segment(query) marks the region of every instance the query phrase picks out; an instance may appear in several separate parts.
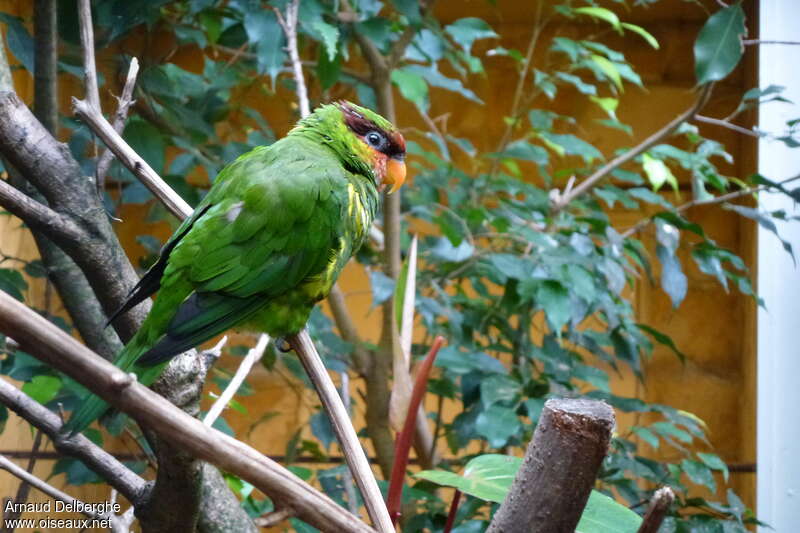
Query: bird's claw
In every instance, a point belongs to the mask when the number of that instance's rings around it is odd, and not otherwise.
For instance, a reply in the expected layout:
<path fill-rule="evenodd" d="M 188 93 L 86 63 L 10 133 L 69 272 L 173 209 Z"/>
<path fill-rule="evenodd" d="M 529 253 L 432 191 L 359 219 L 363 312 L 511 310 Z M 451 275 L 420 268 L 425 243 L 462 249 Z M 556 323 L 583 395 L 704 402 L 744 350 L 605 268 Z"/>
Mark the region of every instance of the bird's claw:
<path fill-rule="evenodd" d="M 292 351 L 292 348 L 290 344 L 286 339 L 282 338 L 277 338 L 274 340 L 276 349 L 282 353 L 287 353 Z"/>

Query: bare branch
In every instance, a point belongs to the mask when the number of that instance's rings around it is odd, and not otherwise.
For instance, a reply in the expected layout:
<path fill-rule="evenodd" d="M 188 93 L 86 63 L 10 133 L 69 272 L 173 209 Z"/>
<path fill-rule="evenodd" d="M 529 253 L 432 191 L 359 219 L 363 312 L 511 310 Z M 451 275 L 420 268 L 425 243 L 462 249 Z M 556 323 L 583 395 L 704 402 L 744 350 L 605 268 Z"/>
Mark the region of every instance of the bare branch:
<path fill-rule="evenodd" d="M 160 199 L 171 213 L 180 219 L 189 217 L 193 210 L 174 190 L 170 188 L 154 170 L 129 146 L 100 113 L 86 102 L 73 98 L 73 111 L 106 145 L 116 156 L 121 163 L 137 176 L 140 180 L 156 197 Z"/>
<path fill-rule="evenodd" d="M 264 528 L 268 528 L 276 526 L 289 518 L 293 517 L 295 513 L 293 509 L 289 507 L 283 507 L 283 508 L 273 511 L 256 519 L 255 524 L 260 527 Z"/>
<path fill-rule="evenodd" d="M 93 31 L 91 8 L 91 4 L 90 0 L 79 0 L 78 5 L 78 10 L 81 40 L 82 46 L 85 84 L 86 100 L 90 106 L 99 112 L 101 111 L 96 68 Z"/>
<path fill-rule="evenodd" d="M 98 356 L 42 317 L 4 293 L 0 292 L 0 331 L 12 335 L 29 354 L 78 381 L 117 408 L 129 414 L 154 431 L 164 440 L 249 482 L 266 494 L 279 506 L 290 504 L 297 511 L 298 517 L 320 530 L 335 532 L 368 532 L 372 530 L 347 511 L 281 466 L 247 445 L 207 426 L 174 406 L 162 397 L 136 382 L 132 377 Z"/>
<path fill-rule="evenodd" d="M 750 40 L 742 40 L 742 44 L 746 46 L 751 45 L 771 45 L 775 44 L 780 45 L 800 45 L 800 41 L 771 40 L 752 39 Z"/>
<path fill-rule="evenodd" d="M 747 135 L 758 138 L 762 137 L 761 133 L 755 130 L 742 127 L 725 120 L 701 115 L 698 114 L 694 116 L 694 120 L 723 127 Z"/>
<path fill-rule="evenodd" d="M 672 134 L 681 124 L 694 118 L 707 102 L 711 94 L 713 84 L 709 83 L 704 86 L 695 102 L 686 110 L 634 147 L 613 159 L 596 171 L 567 194 L 562 195 L 552 204 L 552 211 L 557 212 L 562 209 L 577 197 L 593 189 L 598 183 L 615 170 L 635 158 Z"/>
<path fill-rule="evenodd" d="M 212 406 L 203 420 L 204 425 L 211 427 L 241 386 L 247 376 L 252 368 L 262 358 L 271 338 L 265 334 L 260 335 L 256 344 L 245 356 L 235 374 L 225 389 Z"/>
<path fill-rule="evenodd" d="M 296 87 L 301 118 L 310 115 L 310 108 L 307 90 L 298 49 L 297 38 L 297 29 L 299 6 L 299 0 L 293 0 L 287 4 L 285 18 L 281 13 L 279 9 L 274 7 L 273 8 L 279 23 L 283 29 L 287 39 L 287 48 L 292 66 Z"/>
<path fill-rule="evenodd" d="M 527 449 L 523 462 L 503 503 L 495 514 L 487 533 L 555 533 L 575 530 L 595 482 L 599 468 L 607 452 L 615 420 L 613 409 L 603 402 L 579 399 L 551 399 L 546 402 L 532 440 Z"/>
<path fill-rule="evenodd" d="M 298 334 L 290 336 L 287 340 L 297 354 L 317 392 L 329 417 L 345 458 L 359 488 L 371 519 L 380 533 L 393 533 L 394 529 L 373 473 L 353 427 L 346 409 L 328 373 L 307 332 L 304 330 Z"/>
<path fill-rule="evenodd" d="M 84 234 L 83 230 L 67 218 L 62 216 L 48 207 L 34 200 L 12 186 L 4 180 L 0 180 L 0 205 L 22 220 L 29 226 L 44 233 L 56 242 L 62 243 L 70 240 L 79 239 Z"/>
<path fill-rule="evenodd" d="M 675 498 L 674 493 L 670 487 L 662 487 L 655 492 L 651 500 L 647 511 L 637 533 L 657 533 L 667 513 Z"/>
<path fill-rule="evenodd" d="M 131 60 L 125 84 L 121 95 L 118 99 L 118 106 L 112 122 L 112 126 L 117 133 L 121 135 L 130 108 L 135 101 L 133 99 L 133 93 L 139 68 L 138 58 L 134 57 Z M 96 182 L 99 193 L 103 190 L 107 173 L 114 156 L 113 152 L 107 147 L 106 147 L 98 161 L 96 169 Z"/>
<path fill-rule="evenodd" d="M 82 435 L 68 437 L 61 433 L 62 422 L 58 416 L 6 381 L 0 378 L 0 403 L 6 406 L 50 438 L 58 452 L 79 459 L 121 493 L 135 505 L 141 503 L 147 492 L 146 482 L 107 452 Z M 7 297 L 3 293 L 0 297 Z"/>
<path fill-rule="evenodd" d="M 37 453 L 41 445 L 43 432 L 36 430 L 34 440 L 25 470 L 31 475 L 33 471 L 37 460 Z M 23 504 L 27 502 L 31 486 L 32 485 L 23 479 L 13 500 L 15 504 Z M 4 533 L 13 533 L 14 528 L 7 524 L 11 521 L 16 521 L 22 515 L 21 510 L 14 509 L 9 512 L 3 512 L 3 519 L 6 526 Z"/>

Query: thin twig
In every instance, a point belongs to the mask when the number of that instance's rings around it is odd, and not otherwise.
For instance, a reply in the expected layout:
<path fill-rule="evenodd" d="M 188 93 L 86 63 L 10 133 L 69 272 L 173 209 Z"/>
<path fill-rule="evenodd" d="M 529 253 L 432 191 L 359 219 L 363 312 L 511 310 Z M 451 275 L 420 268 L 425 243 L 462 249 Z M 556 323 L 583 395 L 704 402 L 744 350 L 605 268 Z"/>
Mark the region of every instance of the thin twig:
<path fill-rule="evenodd" d="M 249 350 L 239 366 L 235 374 L 225 389 L 212 406 L 204 418 L 203 423 L 210 428 L 234 396 L 255 364 L 261 359 L 269 343 L 270 339 L 269 335 L 261 334 L 255 346 Z"/>
<path fill-rule="evenodd" d="M 289 518 L 293 517 L 295 513 L 293 509 L 289 507 L 282 507 L 282 508 L 275 510 L 255 519 L 254 522 L 258 527 L 267 528 L 276 526 Z"/>
<path fill-rule="evenodd" d="M 694 120 L 701 122 L 719 126 L 747 135 L 758 138 L 763 136 L 760 132 L 739 126 L 726 120 L 709 117 L 698 114 L 694 116 Z"/>
<path fill-rule="evenodd" d="M 371 519 L 377 530 L 382 533 L 392 533 L 394 529 L 371 468 L 337 390 L 306 330 L 298 334 L 289 336 L 287 340 L 297 354 L 318 394 L 329 417 L 345 458 L 359 488 Z"/>
<path fill-rule="evenodd" d="M 133 93 L 139 68 L 138 58 L 134 57 L 131 60 L 125 84 L 121 95 L 118 99 L 118 105 L 112 123 L 113 128 L 118 134 L 122 133 L 129 110 L 135 101 L 133 99 Z M 98 161 L 96 169 L 96 181 L 99 194 L 104 188 L 107 173 L 113 159 L 114 154 L 107 146 L 103 152 Z"/>
<path fill-rule="evenodd" d="M 704 86 L 700 94 L 691 106 L 664 126 L 652 134 L 636 146 L 611 160 L 566 194 L 561 195 L 551 208 L 554 213 L 559 211 L 580 195 L 588 192 L 612 172 L 641 154 L 673 133 L 681 124 L 694 118 L 707 102 L 711 94 L 713 84 L 709 83 Z"/>
<path fill-rule="evenodd" d="M 297 40 L 297 29 L 299 6 L 299 0 L 293 0 L 286 6 L 285 18 L 278 8 L 272 7 L 287 39 L 287 48 L 292 66 L 297 89 L 298 101 L 301 117 L 307 117 L 310 113 L 310 108 L 305 81 L 302 69 L 302 64 L 299 55 Z"/>
<path fill-rule="evenodd" d="M 28 463 L 25 470 L 32 475 L 37 459 L 36 455 L 41 445 L 43 435 L 42 431 L 37 429 L 35 435 L 31 450 L 31 454 L 28 459 Z M 28 499 L 31 485 L 27 481 L 23 479 L 13 500 L 15 504 L 24 504 Z M 6 527 L 3 533 L 13 533 L 15 528 L 10 524 L 21 516 L 21 511 L 14 509 L 7 513 L 3 512 L 3 517 Z"/>
<path fill-rule="evenodd" d="M 114 129 L 112 125 L 97 111 L 84 101 L 73 98 L 73 111 L 109 148 L 123 165 L 127 167 L 156 197 L 160 199 L 171 213 L 181 219 L 187 218 L 194 210 L 171 188 L 162 179 L 127 143 Z"/>
<path fill-rule="evenodd" d="M 85 98 L 90 106 L 99 111 L 100 104 L 96 67 L 91 8 L 91 0 L 79 0 L 78 8 L 81 43 L 82 43 L 85 86 Z"/>
<path fill-rule="evenodd" d="M 780 45 L 800 45 L 800 41 L 773 40 L 750 39 L 752 40 L 742 40 L 742 44 L 746 46 L 751 45 L 771 45 L 775 44 Z"/>

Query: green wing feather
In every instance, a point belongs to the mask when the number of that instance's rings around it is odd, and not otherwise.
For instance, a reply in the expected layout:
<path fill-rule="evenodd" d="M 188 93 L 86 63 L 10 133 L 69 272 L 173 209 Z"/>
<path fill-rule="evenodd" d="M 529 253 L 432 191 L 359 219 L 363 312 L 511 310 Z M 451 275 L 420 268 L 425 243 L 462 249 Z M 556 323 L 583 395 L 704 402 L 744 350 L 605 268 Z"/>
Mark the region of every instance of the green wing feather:
<path fill-rule="evenodd" d="M 288 137 L 269 147 L 256 149 L 238 159 L 221 172 L 210 192 L 197 208 L 194 215 L 183 224 L 164 248 L 165 254 L 146 276 L 159 277 L 144 284 L 147 290 L 134 293 L 139 302 L 158 289 L 158 294 L 151 311 L 138 332 L 120 353 L 115 363 L 120 369 L 137 372 L 140 382 L 148 385 L 157 378 L 166 362 L 174 356 L 248 320 L 268 302 L 283 297 L 304 282 L 326 276 L 336 278 L 339 269 L 329 269 L 330 263 L 345 245 L 349 254 L 352 243 L 343 220 L 347 213 L 348 174 L 331 151 L 315 142 L 299 137 Z M 72 417 L 65 428 L 71 433 L 80 432 L 109 407 L 93 394 Z M 290 331 L 266 331 L 274 335 L 284 335 Z M 321 295 L 306 303 L 309 309 Z"/>

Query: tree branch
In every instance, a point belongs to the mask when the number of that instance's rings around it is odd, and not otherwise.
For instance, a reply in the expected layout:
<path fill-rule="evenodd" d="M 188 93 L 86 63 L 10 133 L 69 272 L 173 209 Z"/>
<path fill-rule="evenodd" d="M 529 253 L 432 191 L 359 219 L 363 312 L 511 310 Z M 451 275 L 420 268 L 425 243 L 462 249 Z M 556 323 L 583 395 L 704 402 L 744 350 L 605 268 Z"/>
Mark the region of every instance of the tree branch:
<path fill-rule="evenodd" d="M 716 125 L 747 135 L 758 138 L 762 137 L 761 133 L 755 130 L 745 128 L 737 125 L 725 120 L 696 114 L 693 118 L 695 121 Z"/>
<path fill-rule="evenodd" d="M 202 421 L 206 426 L 211 427 L 216 420 L 234 396 L 255 364 L 260 361 L 270 341 L 270 336 L 261 333 L 255 346 L 249 350 L 239 366 L 235 374 L 225 389 L 212 406 Z"/>
<path fill-rule="evenodd" d="M 0 291 L 0 331 L 12 336 L 26 352 L 79 382 L 122 411 L 127 413 L 154 431 L 163 439 L 203 460 L 208 461 L 247 481 L 272 498 L 278 506 L 289 504 L 297 511 L 299 517 L 314 527 L 331 532 L 354 531 L 366 532 L 373 531 L 348 512 L 282 467 L 248 446 L 220 432 L 205 426 L 199 421 L 174 406 L 162 397 L 136 382 L 132 377 L 96 355 L 67 334 L 6 294 Z"/>
<path fill-rule="evenodd" d="M 108 483 L 122 494 L 134 505 L 140 504 L 148 491 L 146 482 L 107 452 L 82 435 L 67 436 L 60 431 L 63 423 L 58 416 L 3 379 L 0 379 L 0 402 L 50 438 L 59 453 L 79 459 L 90 469 L 105 479 Z M 0 297 L 7 298 L 3 292 Z"/>
<path fill-rule="evenodd" d="M 394 529 L 373 473 L 356 434 L 341 398 L 328 373 L 307 332 L 305 330 L 298 334 L 290 336 L 287 340 L 297 354 L 316 390 L 330 419 L 347 463 L 359 488 L 371 519 L 380 533 L 392 533 Z"/>
<path fill-rule="evenodd" d="M 83 230 L 70 220 L 19 191 L 4 180 L 0 180 L 0 205 L 22 220 L 30 227 L 44 233 L 56 242 L 63 243 L 81 239 L 84 234 Z"/>
<path fill-rule="evenodd" d="M 125 84 L 121 95 L 118 99 L 118 106 L 113 118 L 112 127 L 117 133 L 121 135 L 124 128 L 126 119 L 130 108 L 135 101 L 133 99 L 133 93 L 139 68 L 138 58 L 132 56 Z M 106 175 L 114 157 L 113 153 L 107 146 L 102 153 L 97 163 L 96 172 L 96 180 L 98 191 L 100 194 L 104 188 Z"/>
<path fill-rule="evenodd" d="M 122 164 L 134 173 L 140 180 L 167 208 L 173 215 L 180 219 L 189 217 L 194 209 L 169 187 L 144 159 L 139 156 L 115 130 L 102 115 L 87 102 L 73 98 L 72 104 L 74 113 L 95 133 L 114 154 Z"/>
<path fill-rule="evenodd" d="M 80 23 L 80 34 L 83 53 L 83 57 L 85 88 L 85 98 L 89 105 L 98 111 L 101 110 L 96 69 L 91 4 L 91 0 L 78 0 L 78 12 Z"/>
<path fill-rule="evenodd" d="M 299 6 L 299 0 L 291 0 L 286 8 L 285 18 L 277 7 L 272 7 L 287 39 L 287 48 L 292 66 L 295 80 L 297 87 L 298 101 L 301 117 L 309 116 L 310 112 L 309 101 L 307 91 L 297 44 L 297 29 Z"/>
<path fill-rule="evenodd" d="M 596 171 L 567 194 L 561 195 L 553 201 L 552 210 L 555 214 L 579 196 L 590 191 L 602 180 L 615 170 L 649 149 L 669 136 L 683 123 L 693 119 L 696 115 L 705 105 L 710 97 L 713 85 L 709 83 L 704 86 L 695 102 L 687 109 L 667 124 L 652 134 L 636 146 L 613 159 Z"/>
<path fill-rule="evenodd" d="M 43 432 L 36 430 L 34 440 L 31 449 L 31 453 L 25 470 L 28 474 L 32 474 L 37 460 L 36 455 L 41 445 Z M 14 504 L 24 504 L 28 500 L 31 484 L 23 479 L 13 500 Z M 3 533 L 13 533 L 14 528 L 9 525 L 9 521 L 15 521 L 19 519 L 22 514 L 20 510 L 15 509 L 10 512 L 2 512 L 3 518 L 6 527 Z"/>
<path fill-rule="evenodd" d="M 615 421 L 613 410 L 604 402 L 576 399 L 551 399 L 546 402 L 532 440 L 527 449 L 524 460 L 504 501 L 494 516 L 486 533 L 557 533 L 575 530 L 585 506 L 599 469 L 607 451 Z"/>

